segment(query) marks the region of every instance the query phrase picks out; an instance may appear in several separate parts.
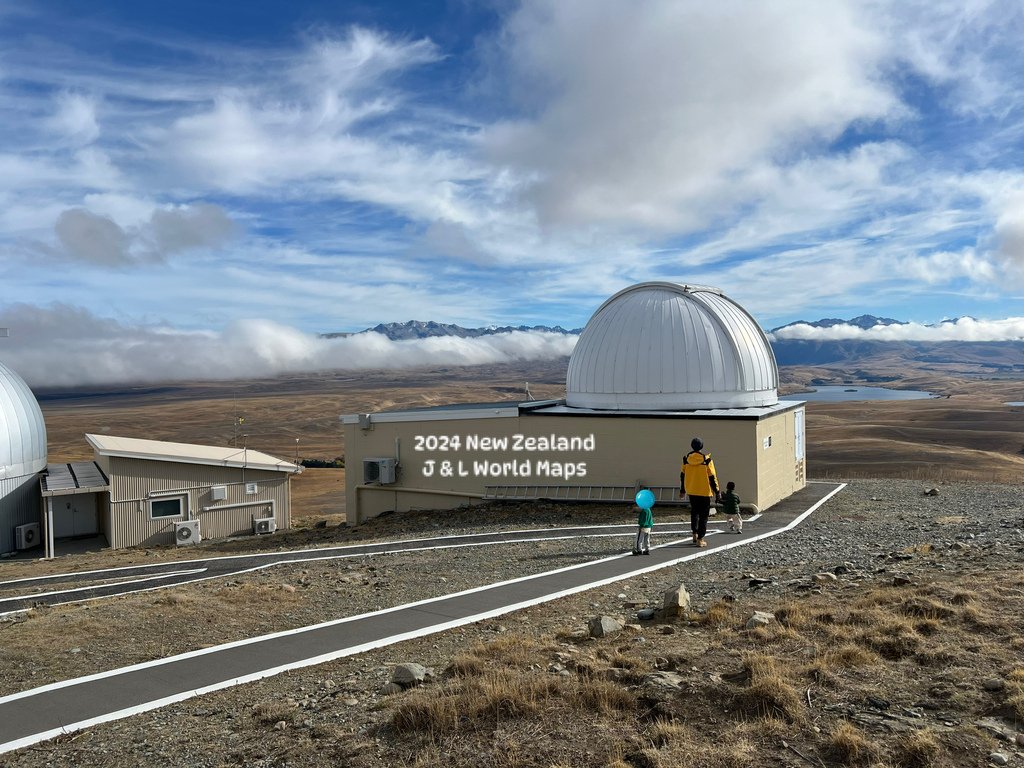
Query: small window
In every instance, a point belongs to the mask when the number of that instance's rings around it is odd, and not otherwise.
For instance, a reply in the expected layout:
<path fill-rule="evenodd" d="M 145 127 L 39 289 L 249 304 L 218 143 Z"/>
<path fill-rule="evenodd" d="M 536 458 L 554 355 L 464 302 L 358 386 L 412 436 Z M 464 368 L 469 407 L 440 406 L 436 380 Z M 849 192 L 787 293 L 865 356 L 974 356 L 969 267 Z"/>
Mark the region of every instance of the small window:
<path fill-rule="evenodd" d="M 172 497 L 174 498 L 154 499 L 150 501 L 150 516 L 155 519 L 162 518 L 180 517 L 183 515 L 184 497 Z"/>

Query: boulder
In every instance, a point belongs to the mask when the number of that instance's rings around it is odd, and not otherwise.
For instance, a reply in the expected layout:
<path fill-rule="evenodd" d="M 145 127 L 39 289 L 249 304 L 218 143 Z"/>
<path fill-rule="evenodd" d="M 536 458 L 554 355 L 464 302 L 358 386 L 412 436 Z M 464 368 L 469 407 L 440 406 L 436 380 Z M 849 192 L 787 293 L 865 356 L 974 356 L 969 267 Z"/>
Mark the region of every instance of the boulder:
<path fill-rule="evenodd" d="M 609 616 L 598 616 L 590 619 L 588 625 L 588 629 L 590 637 L 605 637 L 617 633 L 623 629 L 623 623 L 617 619 Z"/>
<path fill-rule="evenodd" d="M 777 620 L 774 614 L 769 612 L 755 611 L 748 619 L 746 623 L 746 629 L 754 629 L 758 627 L 765 627 Z"/>
<path fill-rule="evenodd" d="M 677 587 L 666 591 L 663 596 L 663 615 L 668 618 L 684 615 L 689 610 L 691 599 L 684 585 L 682 583 Z"/>
<path fill-rule="evenodd" d="M 412 687 L 420 684 L 428 678 L 432 676 L 431 670 L 420 664 L 416 663 L 403 663 L 394 668 L 391 682 L 406 688 Z"/>

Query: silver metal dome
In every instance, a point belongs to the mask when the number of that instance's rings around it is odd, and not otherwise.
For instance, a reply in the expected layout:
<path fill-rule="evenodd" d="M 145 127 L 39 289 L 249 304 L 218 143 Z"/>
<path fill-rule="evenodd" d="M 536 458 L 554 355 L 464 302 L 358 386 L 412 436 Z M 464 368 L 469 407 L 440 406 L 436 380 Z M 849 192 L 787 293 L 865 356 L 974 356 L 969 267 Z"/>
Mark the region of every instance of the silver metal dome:
<path fill-rule="evenodd" d="M 716 288 L 663 282 L 646 282 L 626 288 L 605 301 L 588 321 L 570 358 L 567 376 L 567 405 L 572 407 L 617 410 L 684 410 L 765 406 L 777 403 L 778 373 L 775 358 L 766 335 L 750 315 Z"/>
<path fill-rule="evenodd" d="M 12 370 L 0 362 L 0 480 L 33 475 L 47 467 L 47 440 L 44 419 L 38 403 L 26 383 Z"/>

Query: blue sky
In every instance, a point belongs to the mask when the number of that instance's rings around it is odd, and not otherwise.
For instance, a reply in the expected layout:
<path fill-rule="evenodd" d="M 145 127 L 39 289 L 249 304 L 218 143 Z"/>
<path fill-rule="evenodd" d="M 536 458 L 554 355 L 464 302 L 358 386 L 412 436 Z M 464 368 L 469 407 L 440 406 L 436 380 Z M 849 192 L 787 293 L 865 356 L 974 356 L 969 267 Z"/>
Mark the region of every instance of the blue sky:
<path fill-rule="evenodd" d="M 46 377 L 29 345 L 85 349 L 109 379 L 130 376 L 138 365 L 123 350 L 147 346 L 168 362 L 151 375 L 173 375 L 187 350 L 204 345 L 212 375 L 271 372 L 348 360 L 435 359 L 438 350 L 319 348 L 314 335 L 416 318 L 461 324 L 583 324 L 603 299 L 632 282 L 670 280 L 719 286 L 769 328 L 795 320 L 873 314 L 928 324 L 967 314 L 983 321 L 961 331 L 974 338 L 1024 337 L 1024 71 L 1024 12 L 1018 2 L 723 2 L 572 0 L 553 2 L 108 2 L 0 2 L 0 324 L 13 330 L 0 347 L 38 383 Z M 451 350 L 455 360 L 565 352 L 557 342 L 520 339 L 505 350 Z M 266 363 L 253 369 L 223 367 L 234 356 Z"/>

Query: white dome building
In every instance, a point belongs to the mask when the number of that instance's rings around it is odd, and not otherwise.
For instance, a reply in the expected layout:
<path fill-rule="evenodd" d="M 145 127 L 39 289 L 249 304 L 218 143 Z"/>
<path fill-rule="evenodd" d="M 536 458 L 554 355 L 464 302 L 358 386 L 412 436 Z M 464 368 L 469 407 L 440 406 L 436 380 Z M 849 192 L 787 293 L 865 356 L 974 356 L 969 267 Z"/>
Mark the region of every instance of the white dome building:
<path fill-rule="evenodd" d="M 26 383 L 12 370 L 0 361 L 0 552 L 15 550 L 15 528 L 24 524 L 38 522 L 40 518 L 40 494 L 38 474 L 47 467 L 47 440 L 44 419 L 38 403 Z"/>
<path fill-rule="evenodd" d="M 777 403 L 778 374 L 775 359 L 766 335 L 748 313 L 716 288 L 650 281 L 629 287 L 613 295 L 598 308 L 584 329 L 568 364 L 566 402 L 569 407 L 618 410 L 665 411 L 768 406 Z"/>
<path fill-rule="evenodd" d="M 444 509 L 486 499 L 557 499 L 630 503 L 639 487 L 651 489 L 659 505 L 688 503 L 679 494 L 679 464 L 696 436 L 713 455 L 722 485 L 732 480 L 747 507 L 764 510 L 806 489 L 803 402 L 778 400 L 778 367 L 765 333 L 747 311 L 713 287 L 649 281 L 627 287 L 600 304 L 583 331 L 568 363 L 565 400 L 463 404 L 404 411 L 345 415 L 346 513 L 353 524 L 392 510 Z"/>

